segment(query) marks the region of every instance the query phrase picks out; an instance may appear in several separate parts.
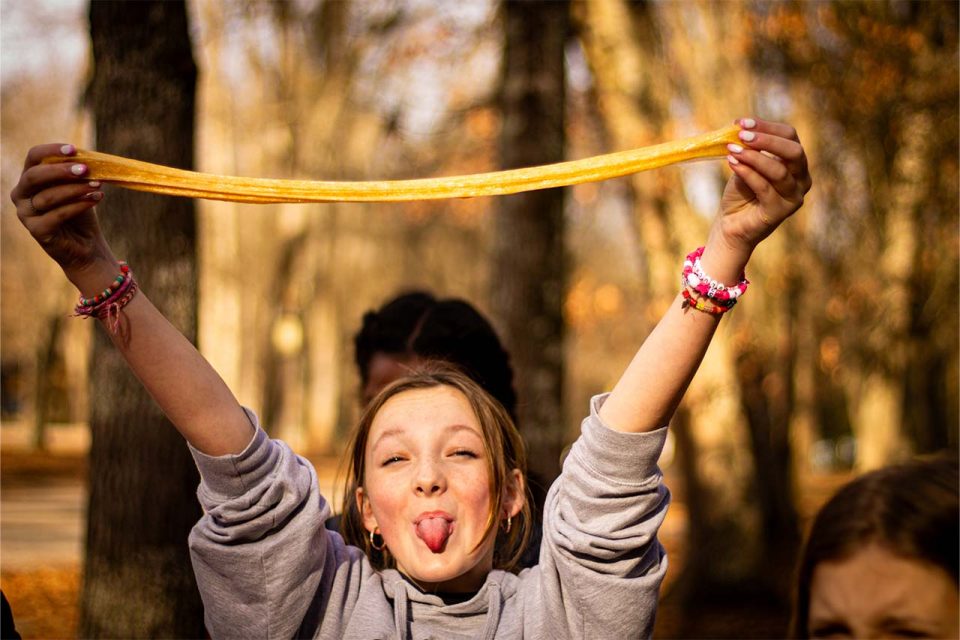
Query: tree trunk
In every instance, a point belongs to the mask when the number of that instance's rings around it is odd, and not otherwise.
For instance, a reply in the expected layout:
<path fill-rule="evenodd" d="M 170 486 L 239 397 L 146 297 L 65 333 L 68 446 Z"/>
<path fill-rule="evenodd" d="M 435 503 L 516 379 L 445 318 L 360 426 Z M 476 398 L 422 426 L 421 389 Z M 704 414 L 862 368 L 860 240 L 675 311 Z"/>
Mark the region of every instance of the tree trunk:
<path fill-rule="evenodd" d="M 910 387 L 905 377 L 911 357 L 910 330 L 917 310 L 914 301 L 916 259 L 918 251 L 918 224 L 932 191 L 934 119 L 925 110 L 905 114 L 900 130 L 904 132 L 893 161 L 885 207 L 882 251 L 876 258 L 876 274 L 884 293 L 884 305 L 873 331 L 871 345 L 881 366 L 872 371 L 860 382 L 857 408 L 853 425 L 857 438 L 856 464 L 859 469 L 866 470 L 877 468 L 908 456 L 914 446 L 905 433 L 905 402 L 912 401 L 904 395 Z"/>
<path fill-rule="evenodd" d="M 128 370 L 101 330 L 94 341 L 91 405 L 90 496 L 80 631 L 81 637 L 203 637 L 202 609 L 188 555 L 187 534 L 201 513 L 194 496 L 199 478 L 184 442 Z M 196 69 L 192 56 L 185 2 L 97 2 L 91 2 L 90 19 L 95 71 L 89 91 L 96 125 L 97 146 L 100 150 L 182 168 L 192 168 Z M 110 192 L 100 209 L 102 225 L 118 256 L 129 260 L 142 286 L 159 309 L 192 341 L 196 335 L 196 225 L 193 201 L 118 190 Z"/>
<path fill-rule="evenodd" d="M 565 427 L 562 413 L 563 337 L 562 299 L 564 287 L 563 190 L 555 189 L 502 197 L 495 219 L 491 301 L 494 316 L 512 358 L 518 381 L 518 421 L 530 448 L 530 469 L 535 481 L 547 486 L 558 474 Z M 503 122 L 500 140 L 500 160 L 503 169 L 561 161 L 564 157 L 564 102 L 565 98 L 564 49 L 569 27 L 569 3 L 504 2 L 503 6 L 505 37 L 500 96 Z"/>
<path fill-rule="evenodd" d="M 37 451 L 46 451 L 46 429 L 51 417 L 51 405 L 52 386 L 51 377 L 52 369 L 57 358 L 57 347 L 63 331 L 63 314 L 57 314 L 46 318 L 47 329 L 38 349 L 35 381 L 35 404 L 33 436 L 33 449 Z"/>

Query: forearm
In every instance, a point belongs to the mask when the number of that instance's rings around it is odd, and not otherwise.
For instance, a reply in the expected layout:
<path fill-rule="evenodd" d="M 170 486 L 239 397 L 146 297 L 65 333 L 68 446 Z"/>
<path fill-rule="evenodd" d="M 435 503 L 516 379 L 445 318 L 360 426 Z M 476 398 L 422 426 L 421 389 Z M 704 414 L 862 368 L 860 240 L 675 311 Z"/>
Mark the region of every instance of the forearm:
<path fill-rule="evenodd" d="M 650 431 L 668 423 L 696 372 L 703 358 L 722 317 L 682 307 L 683 297 L 678 295 L 660 321 L 641 346 L 601 409 L 600 415 L 605 424 L 617 430 L 628 432 Z M 704 271 L 720 282 L 731 285 L 737 282 L 750 254 L 727 248 L 719 238 L 712 235 L 701 260 Z"/>
<path fill-rule="evenodd" d="M 123 332 L 114 332 L 111 319 L 102 320 L 105 329 L 133 372 L 181 434 L 198 450 L 213 456 L 241 452 L 249 442 L 254 430 L 238 402 L 220 376 L 187 339 L 157 310 L 141 290 L 122 310 Z M 94 295 L 120 271 L 111 257 L 102 259 L 81 271 L 68 272 L 68 276 L 85 297 Z"/>

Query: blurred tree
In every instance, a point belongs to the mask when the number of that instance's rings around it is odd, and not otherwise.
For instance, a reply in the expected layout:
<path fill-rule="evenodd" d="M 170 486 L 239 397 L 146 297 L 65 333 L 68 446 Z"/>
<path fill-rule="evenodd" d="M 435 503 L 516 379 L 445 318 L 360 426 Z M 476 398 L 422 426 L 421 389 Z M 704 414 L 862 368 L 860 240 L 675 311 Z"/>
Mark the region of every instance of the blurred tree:
<path fill-rule="evenodd" d="M 546 488 L 558 474 L 566 426 L 562 417 L 563 345 L 562 301 L 564 288 L 564 191 L 555 189 L 508 196 L 499 199 L 495 217 L 491 285 L 492 311 L 515 367 L 519 398 L 518 421 L 529 445 L 530 470 Z M 501 65 L 500 104 L 501 108 L 500 163 L 504 169 L 563 161 L 565 148 L 564 119 L 565 89 L 564 51 L 569 33 L 569 3 L 503 2 L 502 7 L 504 26 L 504 55 Z"/>
<path fill-rule="evenodd" d="M 683 497 L 689 513 L 683 574 L 671 596 L 679 596 L 690 614 L 672 634 L 700 636 L 716 633 L 712 621 L 717 611 L 731 612 L 730 600 L 761 602 L 773 614 L 755 631 L 761 635 L 782 633 L 788 617 L 789 575 L 799 537 L 794 507 L 788 428 L 791 411 L 791 346 L 788 314 L 768 296 L 783 290 L 786 255 L 781 245 L 788 230 L 768 241 L 752 262 L 751 279 L 763 281 L 752 291 L 750 302 L 726 319 L 672 424 L 678 443 Z M 702 2 L 662 3 L 595 0 L 575 4 L 584 51 L 596 78 L 595 91 L 604 125 L 615 149 L 634 147 L 713 128 L 750 110 L 754 88 L 738 33 L 745 20 L 745 5 Z M 724 176 L 707 168 L 699 173 L 696 186 L 690 181 L 693 171 L 673 169 L 632 176 L 629 181 L 633 207 L 632 226 L 640 255 L 647 330 L 676 295 L 677 261 L 692 240 L 705 237 L 708 219 L 696 212 L 687 196 L 692 187 L 721 193 Z M 773 325 L 777 330 L 761 332 L 756 327 Z"/>
<path fill-rule="evenodd" d="M 6 199 L 0 224 L 0 250 L 5 274 L 0 285 L 0 393 L 4 420 L 21 420 L 34 426 L 32 441 L 39 450 L 47 446 L 51 423 L 81 423 L 86 421 L 86 354 L 90 324 L 67 322 L 64 311 L 75 298 L 75 290 L 61 275 L 58 265 L 42 257 L 42 251 L 16 220 L 12 203 Z M 52 6 L 42 2 L 2 4 L 2 20 L 7 30 L 3 37 L 3 67 L 0 106 L 3 147 L 0 192 L 8 194 L 19 178 L 25 151 L 39 140 L 71 140 L 84 145 L 84 116 L 75 107 L 86 76 L 86 56 L 74 54 L 86 37 L 86 6 Z M 38 289 L 36 282 L 48 283 Z"/>
<path fill-rule="evenodd" d="M 958 105 L 958 15 L 960 7 L 956 2 L 898 3 L 837 0 L 827 3 L 792 2 L 761 6 L 750 26 L 756 34 L 756 66 L 781 70 L 817 106 L 819 130 L 824 133 L 820 190 L 825 196 L 825 215 L 813 240 L 833 279 L 827 307 L 827 335 L 821 336 L 821 367 L 843 386 L 857 443 L 857 467 L 873 468 L 913 453 L 957 446 L 958 410 L 958 327 L 955 296 L 958 289 Z"/>
<path fill-rule="evenodd" d="M 80 637 L 201 637 L 205 634 L 202 607 L 188 556 L 187 535 L 201 513 L 194 497 L 199 478 L 184 442 L 130 372 L 101 330 L 95 338 L 91 387 L 90 495 L 80 630 Z M 193 166 L 194 116 L 196 69 L 192 55 L 185 2 L 142 2 L 92 1 L 89 15 L 95 66 L 88 94 L 95 120 L 97 147 L 103 151 L 183 168 Z M 196 334 L 196 281 L 195 218 L 193 200 L 161 197 L 125 190 L 111 191 L 100 209 L 103 230 L 119 256 L 129 259 L 144 290 L 162 311 L 192 341 Z"/>

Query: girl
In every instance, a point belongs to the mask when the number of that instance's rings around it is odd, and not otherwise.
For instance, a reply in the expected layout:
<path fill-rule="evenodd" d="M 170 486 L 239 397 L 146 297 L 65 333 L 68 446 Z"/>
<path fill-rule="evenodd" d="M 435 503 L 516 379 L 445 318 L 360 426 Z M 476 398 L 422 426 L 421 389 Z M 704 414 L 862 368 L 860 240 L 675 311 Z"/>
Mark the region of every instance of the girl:
<path fill-rule="evenodd" d="M 21 221 L 85 297 L 77 311 L 102 318 L 129 365 L 189 443 L 203 477 L 198 495 L 206 513 L 190 535 L 190 546 L 210 632 L 214 637 L 421 638 L 613 638 L 650 636 L 666 559 L 655 536 L 669 500 L 656 464 L 668 422 L 702 358 L 722 315 L 745 289 L 743 270 L 756 245 L 799 208 L 811 184 L 805 154 L 794 129 L 782 124 L 742 118 L 741 145 L 731 145 L 727 160 L 733 172 L 704 250 L 692 253 L 684 267 L 683 289 L 609 394 L 594 398 L 578 439 L 546 500 L 540 563 L 518 575 L 506 571 L 524 538 L 526 496 L 523 447 L 503 408 L 464 377 L 443 371 L 399 381 L 378 395 L 360 424 L 351 453 L 355 521 L 348 529 L 351 544 L 322 526 L 331 509 L 318 491 L 314 469 L 281 442 L 268 439 L 252 413 L 241 407 L 215 371 L 137 290 L 130 271 L 116 260 L 100 232 L 92 206 L 102 198 L 99 184 L 82 179 L 87 167 L 77 163 L 41 164 L 43 157 L 72 153 L 73 146 L 56 144 L 33 147 L 12 197 Z"/>

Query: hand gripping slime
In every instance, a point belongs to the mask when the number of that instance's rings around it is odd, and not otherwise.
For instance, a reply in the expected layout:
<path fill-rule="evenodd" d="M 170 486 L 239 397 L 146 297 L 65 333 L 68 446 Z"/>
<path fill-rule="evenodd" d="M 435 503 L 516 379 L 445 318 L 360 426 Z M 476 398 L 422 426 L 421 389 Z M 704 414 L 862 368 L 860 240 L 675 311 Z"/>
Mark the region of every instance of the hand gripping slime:
<path fill-rule="evenodd" d="M 178 169 L 93 151 L 78 150 L 74 156 L 47 157 L 44 163 L 77 162 L 89 166 L 85 178 L 111 183 L 125 188 L 169 195 L 250 203 L 367 202 L 409 201 L 501 195 L 605 180 L 689 160 L 726 156 L 728 143 L 737 143 L 738 124 L 685 139 L 567 162 L 486 173 L 423 179 L 375 181 L 317 181 L 249 178 L 208 174 Z"/>

